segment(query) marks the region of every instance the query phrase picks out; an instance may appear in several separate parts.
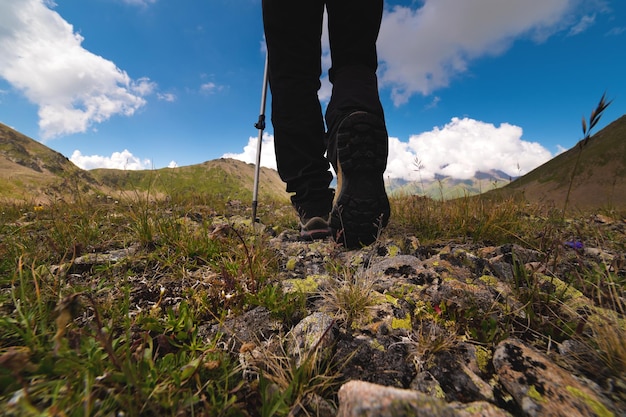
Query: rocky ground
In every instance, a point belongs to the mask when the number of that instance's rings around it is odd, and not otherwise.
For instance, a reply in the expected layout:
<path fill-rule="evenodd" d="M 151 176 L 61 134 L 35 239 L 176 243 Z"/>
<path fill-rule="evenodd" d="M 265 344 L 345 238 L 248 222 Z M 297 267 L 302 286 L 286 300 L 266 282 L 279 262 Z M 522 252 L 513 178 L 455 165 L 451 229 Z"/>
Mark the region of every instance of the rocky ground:
<path fill-rule="evenodd" d="M 620 278 L 626 275 L 624 253 L 565 241 L 552 266 L 547 262 L 546 254 L 516 245 L 492 246 L 450 242 L 422 246 L 417 238 L 408 236 L 401 241 L 383 240 L 363 250 L 346 251 L 330 241 L 299 242 L 295 231 L 286 231 L 268 241 L 273 252 L 279 257 L 280 271 L 274 283 L 284 296 L 302 293 L 306 309 L 295 309 L 291 320 L 279 320 L 265 307 L 255 307 L 240 315 L 204 324 L 200 333 L 208 339 L 222 333 L 223 347 L 238 358 L 243 375 L 252 383 L 264 372 L 270 382 L 267 389 L 281 390 L 280 382 L 303 374 L 304 393 L 291 415 L 351 416 L 626 416 L 626 377 L 611 369 L 591 341 L 603 336 L 599 329 L 625 325 L 615 310 L 623 312 L 624 300 L 617 296 L 606 302 L 589 298 L 570 283 L 572 275 L 599 264 Z M 189 273 L 188 282 L 169 283 L 164 276 L 161 285 L 168 287 L 168 304 L 177 303 L 175 286 L 200 286 L 216 277 L 208 266 Z M 75 259 L 74 273 L 92 268 L 94 264 L 115 262 L 133 256 L 133 248 Z M 157 294 L 138 280 L 132 300 L 139 310 L 153 304 Z M 215 227 L 216 236 L 228 232 L 228 227 Z M 624 235 L 624 223 L 610 225 Z M 320 396 L 326 386 L 334 391 Z"/>

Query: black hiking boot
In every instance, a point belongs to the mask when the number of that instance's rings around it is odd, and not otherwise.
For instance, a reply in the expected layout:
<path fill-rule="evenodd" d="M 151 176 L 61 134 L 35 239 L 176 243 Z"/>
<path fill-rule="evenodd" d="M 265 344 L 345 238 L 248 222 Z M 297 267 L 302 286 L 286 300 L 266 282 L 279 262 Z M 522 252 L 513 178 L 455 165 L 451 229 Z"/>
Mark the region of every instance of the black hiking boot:
<path fill-rule="evenodd" d="M 329 225 L 329 222 L 325 219 L 321 217 L 313 217 L 308 219 L 300 218 L 300 238 L 306 241 L 311 241 L 325 238 L 331 235 L 332 232 Z"/>
<path fill-rule="evenodd" d="M 387 224 L 390 216 L 390 208 L 384 185 L 383 176 L 386 166 L 388 150 L 388 137 L 384 122 L 374 115 L 366 112 L 354 112 L 345 118 L 339 126 L 336 137 L 338 190 L 330 219 L 330 224 L 335 240 L 350 250 L 373 243 Z"/>

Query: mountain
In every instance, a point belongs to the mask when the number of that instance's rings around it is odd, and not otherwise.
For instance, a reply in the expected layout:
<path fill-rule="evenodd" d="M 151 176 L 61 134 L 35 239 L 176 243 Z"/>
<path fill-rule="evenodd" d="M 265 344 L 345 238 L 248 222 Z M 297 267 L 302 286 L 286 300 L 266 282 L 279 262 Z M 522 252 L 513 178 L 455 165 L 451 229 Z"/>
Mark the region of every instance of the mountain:
<path fill-rule="evenodd" d="M 469 179 L 459 179 L 438 175 L 434 179 L 430 180 L 407 181 L 400 179 L 391 179 L 386 181 L 386 189 L 390 195 L 417 195 L 426 196 L 435 199 L 441 199 L 445 200 L 481 194 L 489 190 L 499 188 L 511 182 L 514 179 L 502 171 L 496 170 L 491 170 L 487 172 L 477 171 L 473 177 Z"/>
<path fill-rule="evenodd" d="M 220 159 L 189 166 L 153 170 L 131 171 L 111 169 L 82 170 L 61 154 L 1 123 L 0 124 L 0 199 L 12 201 L 24 201 L 42 203 L 61 198 L 70 198 L 77 193 L 97 193 L 109 195 L 130 192 L 150 193 L 156 196 L 177 195 L 181 196 L 190 195 L 207 194 L 245 201 L 251 201 L 255 170 L 254 165 L 231 159 Z M 260 172 L 259 191 L 259 198 L 288 199 L 284 184 L 275 170 L 262 168 Z"/>
<path fill-rule="evenodd" d="M 95 181 L 87 171 L 83 171 L 61 154 L 52 150 L 44 145 L 0 123 L 0 178 L 2 185 L 0 192 L 0 197 L 12 200 L 35 200 L 39 201 L 52 199 L 65 189 L 75 186 L 80 186 L 84 191 L 94 185 Z"/>
<path fill-rule="evenodd" d="M 176 195 L 180 196 L 206 194 L 229 200 L 251 201 L 255 172 L 255 166 L 238 160 L 221 158 L 198 164 L 173 168 L 165 168 L 154 170 L 139 170 L 127 171 L 112 169 L 95 169 L 89 171 L 102 185 L 113 190 L 138 190 L 172 196 Z M 259 183 L 259 198 L 268 198 L 282 200 L 288 199 L 284 184 L 275 170 L 262 167 L 260 172 Z"/>
<path fill-rule="evenodd" d="M 585 146 L 582 141 L 575 146 L 500 189 L 489 193 L 521 194 L 528 201 L 561 208 L 564 206 L 568 190 L 571 184 L 568 207 L 574 209 L 586 210 L 601 208 L 626 208 L 626 116 L 625 114 L 591 137 Z M 574 168 L 579 157 L 578 168 L 573 176 Z"/>

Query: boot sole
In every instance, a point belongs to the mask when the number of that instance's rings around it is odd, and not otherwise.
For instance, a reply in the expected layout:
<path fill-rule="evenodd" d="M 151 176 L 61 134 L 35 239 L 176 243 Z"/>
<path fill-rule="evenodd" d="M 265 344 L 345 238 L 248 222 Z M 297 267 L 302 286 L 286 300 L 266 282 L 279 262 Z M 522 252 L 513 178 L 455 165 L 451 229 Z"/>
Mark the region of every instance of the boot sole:
<path fill-rule="evenodd" d="M 331 214 L 330 224 L 335 240 L 350 249 L 373 243 L 387 224 L 390 216 L 390 208 L 384 185 L 383 176 L 386 165 L 388 150 L 388 136 L 383 121 L 371 114 L 364 112 L 350 114 L 341 124 L 337 136 L 337 157 L 341 180 L 341 186 Z"/>

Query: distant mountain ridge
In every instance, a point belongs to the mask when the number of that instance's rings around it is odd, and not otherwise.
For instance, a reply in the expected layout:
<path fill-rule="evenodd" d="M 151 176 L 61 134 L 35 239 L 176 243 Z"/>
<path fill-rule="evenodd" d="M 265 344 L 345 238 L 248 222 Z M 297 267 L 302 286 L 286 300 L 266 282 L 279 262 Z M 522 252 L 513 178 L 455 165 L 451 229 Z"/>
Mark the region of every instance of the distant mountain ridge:
<path fill-rule="evenodd" d="M 446 200 L 481 194 L 487 191 L 499 188 L 508 184 L 515 179 L 504 172 L 499 170 L 491 170 L 487 172 L 477 171 L 472 178 L 466 179 L 459 179 L 436 174 L 435 179 L 410 181 L 398 179 L 386 179 L 386 186 L 388 193 L 392 195 L 417 195 L 429 197 L 435 199 L 442 199 Z"/>

